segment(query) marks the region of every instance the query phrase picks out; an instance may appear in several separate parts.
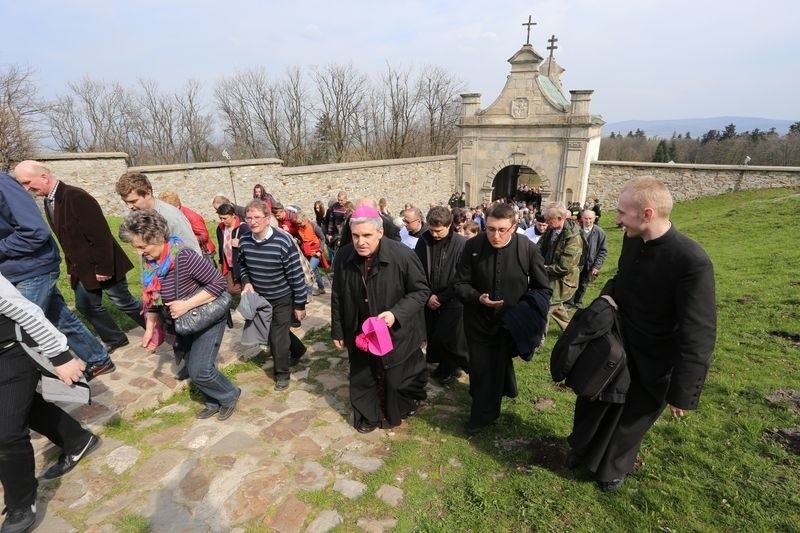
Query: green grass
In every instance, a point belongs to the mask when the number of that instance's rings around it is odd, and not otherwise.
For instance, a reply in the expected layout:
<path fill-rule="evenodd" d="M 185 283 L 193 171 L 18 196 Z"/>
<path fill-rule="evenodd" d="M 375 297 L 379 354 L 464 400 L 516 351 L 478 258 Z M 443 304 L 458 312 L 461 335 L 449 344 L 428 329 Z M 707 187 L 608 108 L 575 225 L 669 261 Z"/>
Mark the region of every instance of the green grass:
<path fill-rule="evenodd" d="M 705 198 L 676 205 L 673 216 L 674 226 L 703 244 L 715 264 L 719 321 L 717 347 L 699 409 L 676 421 L 664 415 L 645 438 L 641 452 L 644 463 L 616 494 L 600 494 L 588 473 L 563 468 L 564 439 L 571 429 L 574 394 L 550 381 L 548 353 L 558 334 L 556 325 L 548 337 L 546 349 L 530 363 L 516 362 L 520 397 L 504 401 L 500 424 L 493 430 L 468 440 L 461 430 L 468 414 L 469 398 L 466 386 L 459 383 L 432 400 L 408 425 L 383 441 L 390 449 L 383 468 L 372 474 L 350 473 L 369 486 L 363 497 L 351 502 L 330 488 L 298 494 L 315 510 L 336 509 L 345 521 L 338 530 L 354 530 L 358 517 L 397 518 L 396 531 L 679 531 L 800 531 L 800 458 L 765 436 L 770 429 L 800 427 L 800 414 L 787 403 L 772 403 L 765 398 L 778 389 L 800 389 L 800 310 L 800 247 L 794 222 L 800 207 L 800 191 L 776 188 Z M 614 226 L 611 210 L 601 220 L 609 238 L 609 262 L 586 296 L 588 302 L 614 273 L 622 236 Z M 151 410 L 128 421 L 117 421 L 106 431 L 123 442 L 131 439 L 142 416 L 162 416 L 157 428 L 179 423 L 191 415 L 153 415 Z M 401 487 L 406 494 L 399 508 L 390 508 L 374 495 L 383 483 Z M 145 523 L 132 516 L 115 525 L 123 531 L 144 531 Z M 333 355 L 328 327 L 307 333 L 308 342 L 324 341 Z M 233 374 L 253 368 L 260 362 L 238 363 L 228 371 Z M 328 361 L 314 359 L 310 377 L 328 367 Z M 139 291 L 138 270 L 129 276 L 133 294 Z M 190 391 L 183 391 L 169 402 L 188 402 Z M 322 463 L 336 463 L 331 456 Z"/>
<path fill-rule="evenodd" d="M 329 489 L 302 494 L 301 498 L 317 507 L 338 509 L 347 524 L 354 524 L 360 516 L 398 519 L 397 531 L 543 531 L 700 530 L 797 531 L 800 527 L 800 458 L 764 436 L 772 428 L 800 427 L 800 415 L 787 404 L 771 404 L 765 397 L 777 389 L 800 389 L 797 336 L 800 332 L 800 275 L 800 247 L 793 223 L 800 206 L 799 191 L 782 189 L 747 192 L 707 198 L 676 205 L 673 220 L 676 227 L 703 244 L 715 264 L 719 321 L 717 348 L 699 410 L 677 421 L 665 415 L 646 436 L 641 452 L 644 463 L 616 494 L 599 493 L 589 473 L 564 469 L 565 438 L 571 429 L 574 394 L 550 381 L 547 355 L 559 332 L 554 325 L 543 353 L 529 363 L 515 362 L 521 395 L 515 400 L 505 399 L 500 424 L 493 430 L 467 441 L 461 431 L 469 406 L 467 386 L 459 385 L 446 391 L 411 421 L 409 438 L 386 438 L 391 450 L 382 469 L 361 479 L 369 486 L 365 496 L 353 502 Z M 590 300 L 614 273 L 621 244 L 621 232 L 613 225 L 613 211 L 601 219 L 609 241 L 609 263 L 586 297 Z M 389 508 L 373 496 L 383 482 L 401 487 L 406 494 L 399 509 Z"/>

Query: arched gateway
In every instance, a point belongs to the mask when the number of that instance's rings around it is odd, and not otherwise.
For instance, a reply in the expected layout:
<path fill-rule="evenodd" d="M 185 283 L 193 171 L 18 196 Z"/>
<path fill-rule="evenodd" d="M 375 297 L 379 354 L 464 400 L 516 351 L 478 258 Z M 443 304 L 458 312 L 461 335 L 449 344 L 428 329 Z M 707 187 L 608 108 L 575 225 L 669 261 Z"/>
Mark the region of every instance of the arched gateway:
<path fill-rule="evenodd" d="M 512 67 L 505 86 L 496 100 L 486 109 L 480 110 L 480 94 L 462 94 L 462 114 L 459 121 L 459 140 L 456 173 L 456 188 L 465 193 L 469 206 L 515 194 L 518 185 L 525 184 L 530 188 L 538 189 L 543 199 L 560 201 L 585 199 L 590 162 L 598 159 L 602 122 L 600 117 L 589 113 L 592 90 L 572 90 L 570 102 L 563 95 L 560 77 L 564 69 L 555 62 L 553 53 L 557 39 L 553 36 L 549 41 L 550 58 L 543 61 L 530 44 L 526 44 L 508 60 Z"/>

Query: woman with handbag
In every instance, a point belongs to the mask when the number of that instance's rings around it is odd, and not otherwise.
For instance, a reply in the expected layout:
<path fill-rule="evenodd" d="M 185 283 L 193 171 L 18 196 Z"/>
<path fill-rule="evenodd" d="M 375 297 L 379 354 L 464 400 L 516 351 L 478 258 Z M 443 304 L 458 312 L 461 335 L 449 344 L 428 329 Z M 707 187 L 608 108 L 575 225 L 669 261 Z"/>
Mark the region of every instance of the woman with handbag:
<path fill-rule="evenodd" d="M 196 415 L 200 420 L 218 414 L 219 421 L 228 419 L 234 413 L 241 390 L 215 368 L 215 364 L 230 308 L 230 295 L 225 291 L 225 279 L 211 264 L 193 250 L 186 248 L 178 237 L 169 236 L 166 220 L 154 210 L 136 210 L 124 219 L 119 231 L 120 239 L 130 244 L 142 258 L 142 280 L 146 325 L 142 341 L 143 347 L 150 343 L 159 321 L 163 321 L 167 330 L 176 333 L 175 351 L 183 353 L 190 379 L 205 397 L 205 407 Z"/>
<path fill-rule="evenodd" d="M 232 204 L 226 203 L 219 206 L 216 211 L 220 221 L 216 231 L 218 243 L 221 271 L 227 283 L 228 292 L 234 296 L 240 296 L 242 289 L 240 267 L 238 260 L 238 246 L 240 237 L 251 232 L 249 226 L 238 217 Z"/>

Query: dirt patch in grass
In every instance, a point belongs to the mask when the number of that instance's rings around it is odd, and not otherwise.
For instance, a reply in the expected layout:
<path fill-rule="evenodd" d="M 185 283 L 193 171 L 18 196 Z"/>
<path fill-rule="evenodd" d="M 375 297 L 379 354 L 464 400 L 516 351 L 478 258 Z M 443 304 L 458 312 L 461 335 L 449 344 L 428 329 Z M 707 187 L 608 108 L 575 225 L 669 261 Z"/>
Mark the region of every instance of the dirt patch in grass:
<path fill-rule="evenodd" d="M 765 438 L 781 445 L 788 451 L 796 455 L 800 455 L 800 427 L 794 428 L 779 428 L 765 431 Z"/>
<path fill-rule="evenodd" d="M 767 401 L 774 404 L 781 404 L 788 403 L 791 409 L 795 412 L 800 412 L 800 391 L 788 389 L 780 389 L 773 392 L 766 397 Z"/>
<path fill-rule="evenodd" d="M 800 334 L 787 332 L 785 331 L 774 330 L 769 332 L 771 335 L 787 340 L 792 343 L 794 348 L 800 348 Z"/>

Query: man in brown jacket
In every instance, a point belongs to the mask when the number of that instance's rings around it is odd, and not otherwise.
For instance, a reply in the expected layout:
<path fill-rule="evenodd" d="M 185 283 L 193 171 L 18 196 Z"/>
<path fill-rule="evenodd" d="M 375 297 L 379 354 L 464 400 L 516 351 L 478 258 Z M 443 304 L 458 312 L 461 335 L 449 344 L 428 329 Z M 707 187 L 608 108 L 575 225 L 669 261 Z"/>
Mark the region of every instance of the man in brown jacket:
<path fill-rule="evenodd" d="M 87 318 L 108 348 L 109 353 L 129 343 L 126 335 L 102 305 L 103 290 L 116 306 L 138 324 L 144 328 L 141 302 L 132 296 L 127 286 L 126 273 L 132 269 L 133 265 L 113 236 L 100 206 L 94 197 L 83 189 L 60 182 L 47 167 L 38 162 L 29 160 L 18 164 L 15 170 L 15 177 L 27 190 L 44 199 L 45 215 L 63 250 L 71 285 L 75 292 L 77 309 Z"/>

